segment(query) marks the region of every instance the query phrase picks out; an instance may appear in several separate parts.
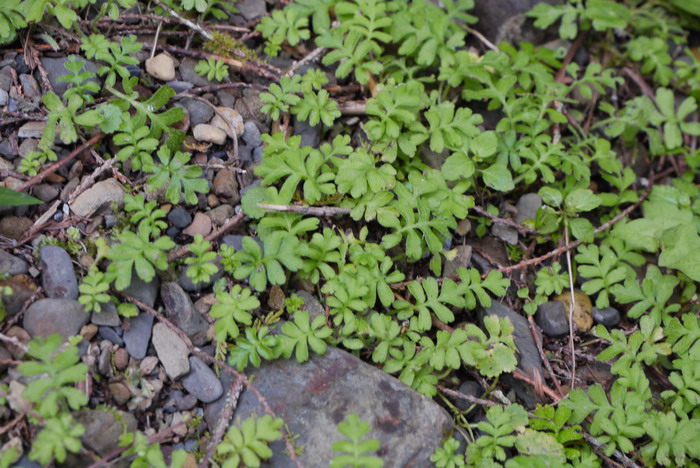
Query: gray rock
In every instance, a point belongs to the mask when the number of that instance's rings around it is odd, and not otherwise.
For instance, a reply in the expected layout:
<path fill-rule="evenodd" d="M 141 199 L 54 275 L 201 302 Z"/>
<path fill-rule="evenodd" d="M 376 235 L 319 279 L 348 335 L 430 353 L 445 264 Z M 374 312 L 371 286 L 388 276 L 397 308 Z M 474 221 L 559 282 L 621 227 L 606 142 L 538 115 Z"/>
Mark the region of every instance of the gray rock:
<path fill-rule="evenodd" d="M 516 228 L 502 223 L 494 223 L 491 229 L 491 234 L 508 243 L 515 246 L 518 242 L 518 232 Z"/>
<path fill-rule="evenodd" d="M 541 196 L 535 193 L 529 193 L 521 196 L 516 205 L 517 213 L 514 220 L 519 223 L 529 219 L 535 219 L 538 210 L 542 205 L 543 202 Z"/>
<path fill-rule="evenodd" d="M 6 216 L 0 219 L 0 235 L 11 239 L 18 240 L 27 233 L 33 224 L 32 220 L 26 217 Z"/>
<path fill-rule="evenodd" d="M 6 90 L 0 89 L 0 107 L 3 107 L 7 105 L 9 97 L 9 95 Z"/>
<path fill-rule="evenodd" d="M 457 253 L 454 259 L 448 260 L 445 263 L 444 267 L 443 276 L 447 277 L 451 277 L 456 275 L 457 269 L 461 267 L 467 268 L 471 260 L 472 254 L 472 247 L 469 245 L 461 245 L 456 247 Z"/>
<path fill-rule="evenodd" d="M 217 173 L 213 181 L 213 188 L 214 192 L 217 196 L 225 198 L 232 205 L 236 205 L 240 200 L 239 190 L 235 172 L 229 169 L 220 169 Z"/>
<path fill-rule="evenodd" d="M 34 77 L 30 74 L 20 74 L 18 78 L 23 89 L 25 96 L 31 98 L 36 98 L 42 96 L 41 90 L 38 83 Z"/>
<path fill-rule="evenodd" d="M 214 115 L 214 111 L 212 107 L 201 101 L 193 99 L 182 99 L 182 105 L 186 108 L 190 115 L 190 125 L 195 126 L 201 124 L 208 123 Z"/>
<path fill-rule="evenodd" d="M 243 249 L 242 242 L 244 237 L 247 236 L 230 234 L 222 237 L 222 243 L 234 248 L 237 251 Z"/>
<path fill-rule="evenodd" d="M 166 316 L 170 319 L 198 346 L 205 342 L 208 323 L 201 314 L 195 308 L 188 294 L 177 283 L 167 282 L 161 286 L 161 297 L 166 309 Z"/>
<path fill-rule="evenodd" d="M 182 380 L 182 384 L 185 389 L 199 400 L 205 403 L 210 403 L 218 399 L 223 394 L 223 388 L 221 383 L 214 372 L 197 356 L 190 356 L 189 360 L 190 368 L 190 372 Z"/>
<path fill-rule="evenodd" d="M 93 312 L 91 319 L 91 322 L 99 326 L 106 326 L 117 327 L 121 325 L 121 321 L 118 314 L 115 304 L 111 301 L 101 304 L 101 308 L 100 312 Z"/>
<path fill-rule="evenodd" d="M 137 422 L 135 418 L 132 414 L 112 409 L 108 411 L 102 410 L 84 409 L 75 413 L 76 421 L 85 427 L 85 432 L 80 438 L 85 446 L 99 455 L 104 456 L 114 451 L 119 448 L 119 439 L 122 434 L 126 432 L 134 432 L 137 428 Z"/>
<path fill-rule="evenodd" d="M 228 204 L 223 204 L 205 213 L 211 220 L 213 224 L 219 226 L 223 225 L 226 221 L 232 218 L 234 214 L 234 210 L 232 206 Z"/>
<path fill-rule="evenodd" d="M 31 305 L 24 314 L 23 323 L 23 328 L 33 337 L 47 337 L 56 332 L 65 338 L 78 334 L 82 326 L 88 322 L 89 314 L 85 312 L 82 304 L 75 300 L 62 298 L 49 298 L 38 300 Z"/>
<path fill-rule="evenodd" d="M 304 300 L 303 309 L 307 311 L 309 315 L 310 321 L 319 316 L 325 316 L 325 309 L 318 299 L 312 294 L 307 291 L 303 290 L 299 290 L 294 293 Z"/>
<path fill-rule="evenodd" d="M 234 108 L 236 99 L 233 94 L 226 90 L 221 90 L 216 93 L 220 107 L 221 106 Z"/>
<path fill-rule="evenodd" d="M 145 66 L 147 73 L 157 79 L 164 81 L 171 81 L 175 79 L 175 63 L 172 57 L 164 53 L 161 53 L 149 58 L 145 62 Z"/>
<path fill-rule="evenodd" d="M 242 92 L 242 97 L 236 100 L 234 108 L 238 111 L 245 121 L 250 120 L 255 120 L 260 122 L 264 122 L 267 120 L 267 116 L 260 111 L 263 105 L 260 101 L 260 91 L 246 88 Z"/>
<path fill-rule="evenodd" d="M 267 14 L 265 0 L 244 0 L 244 1 L 237 3 L 236 7 L 241 15 L 248 21 L 250 21 L 261 18 Z"/>
<path fill-rule="evenodd" d="M 100 209 L 104 207 L 107 207 L 113 203 L 122 204 L 125 192 L 123 186 L 115 179 L 111 178 L 106 180 L 98 182 L 78 196 L 74 201 L 71 207 L 72 211 L 78 215 L 84 217 L 90 217 Z"/>
<path fill-rule="evenodd" d="M 153 307 L 157 298 L 160 285 L 160 281 L 156 275 L 150 282 L 146 282 L 139 277 L 135 272 L 132 272 L 132 279 L 130 285 L 124 291 L 124 293 L 140 300 L 150 307 Z"/>
<path fill-rule="evenodd" d="M 379 369 L 365 363 L 350 354 L 335 348 L 329 348 L 325 356 L 313 355 L 307 363 L 300 364 L 293 360 L 276 360 L 250 372 L 256 388 L 288 426 L 292 433 L 300 436 L 294 443 L 305 448 L 298 458 L 303 466 L 326 466 L 335 454 L 331 447 L 334 442 L 343 438 L 336 427 L 349 413 L 355 413 L 373 428 L 367 436 L 381 441 L 380 457 L 391 462 L 391 466 L 431 467 L 435 465 L 429 459 L 434 450 L 441 445 L 446 433 L 452 429 L 452 419 L 446 411 L 433 401 L 421 395 Z M 246 390 L 241 396 L 234 418 L 236 424 L 254 414 L 265 414 L 255 394 Z M 285 454 L 283 441 L 270 443 L 273 455 L 269 462 L 270 466 L 281 467 L 295 466 Z M 211 428 L 216 421 L 207 420 Z"/>
<path fill-rule="evenodd" d="M 11 275 L 24 274 L 28 272 L 28 265 L 25 261 L 18 257 L 12 255 L 5 250 L 0 248 L 0 272 L 7 275 Z"/>
<path fill-rule="evenodd" d="M 22 125 L 18 130 L 17 134 L 18 138 L 33 138 L 40 139 L 46 127 L 46 121 L 29 121 Z"/>
<path fill-rule="evenodd" d="M 14 159 L 17 155 L 13 149 L 11 142 L 7 139 L 3 139 L 5 140 L 0 141 L 0 155 L 5 158 L 10 159 Z"/>
<path fill-rule="evenodd" d="M 5 90 L 3 91 L 9 92 L 11 86 L 13 82 L 12 73 L 12 66 L 4 66 L 0 71 L 0 89 Z"/>
<path fill-rule="evenodd" d="M 9 286 L 13 291 L 11 295 L 7 296 L 0 296 L 8 315 L 12 316 L 20 311 L 26 302 L 34 293 L 37 287 L 30 281 L 26 280 L 22 277 L 16 277 L 0 282 L 0 285 L 5 286 Z"/>
<path fill-rule="evenodd" d="M 476 0 L 474 9 L 469 13 L 479 18 L 478 28 L 480 32 L 493 42 L 498 43 L 503 40 L 514 39 L 520 38 L 522 40 L 531 39 L 530 43 L 543 35 L 533 27 L 530 27 L 531 31 L 529 35 L 522 31 L 524 20 L 523 14 L 531 9 L 543 0 Z M 548 4 L 561 3 L 561 1 L 547 0 Z"/>
<path fill-rule="evenodd" d="M 204 77 L 201 76 L 194 70 L 198 62 L 198 61 L 191 58 L 184 58 L 181 62 L 178 68 L 183 82 L 184 81 L 189 82 L 196 86 L 207 86 L 217 84 L 216 82 L 208 80 Z"/>
<path fill-rule="evenodd" d="M 495 315 L 501 318 L 508 318 L 514 328 L 513 335 L 514 343 L 518 351 L 518 366 L 522 371 L 535 378 L 540 378 L 543 376 L 541 359 L 527 320 L 523 317 L 507 307 L 497 302 L 493 301 L 492 306 L 480 311 L 480 317 L 483 322 L 483 316 L 490 315 Z M 506 384 L 510 385 L 515 391 L 519 398 L 523 400 L 526 406 L 532 407 L 540 400 L 535 393 L 533 388 L 528 384 L 507 375 L 504 380 Z"/>
<path fill-rule="evenodd" d="M 213 143 L 218 145 L 222 145 L 225 143 L 227 135 L 225 131 L 218 128 L 212 125 L 206 124 L 199 124 L 194 126 L 193 131 L 193 135 L 196 140 L 206 142 Z"/>
<path fill-rule="evenodd" d="M 42 271 L 42 285 L 47 296 L 51 298 L 58 298 L 77 299 L 79 294 L 77 278 L 73 266 L 70 256 L 63 248 L 56 246 L 43 246 L 40 251 L 40 263 Z"/>
<path fill-rule="evenodd" d="M 21 142 L 18 148 L 18 155 L 22 157 L 26 157 L 29 153 L 36 150 L 38 146 L 39 140 L 34 138 L 28 138 Z"/>
<path fill-rule="evenodd" d="M 172 225 L 180 229 L 184 228 L 191 224 L 192 220 L 192 216 L 188 211 L 181 207 L 176 207 L 168 213 L 167 219 L 172 223 Z"/>
<path fill-rule="evenodd" d="M 471 380 L 466 380 L 460 384 L 458 391 L 463 394 L 477 398 L 481 398 L 484 391 L 482 387 L 478 382 Z M 485 414 L 481 406 L 477 405 L 471 412 L 467 414 L 467 418 L 471 421 L 480 419 Z M 463 399 L 455 399 L 455 404 L 461 411 L 465 411 L 472 406 L 472 403 Z"/>
<path fill-rule="evenodd" d="M 175 80 L 165 83 L 170 87 L 177 93 L 179 93 L 187 91 L 193 88 L 195 86 L 191 83 L 186 81 Z"/>
<path fill-rule="evenodd" d="M 262 140 L 260 131 L 254 121 L 247 121 L 244 125 L 244 132 L 242 137 L 244 142 L 251 148 L 256 148 L 262 145 L 263 141 Z"/>
<path fill-rule="evenodd" d="M 44 57 L 40 59 L 47 73 L 49 81 L 57 94 L 61 95 L 69 88 L 70 84 L 66 82 L 59 81 L 59 78 L 69 73 L 73 73 L 67 70 L 64 65 L 67 60 L 68 62 L 68 56 L 57 58 Z M 96 74 L 99 68 L 97 64 L 91 61 L 87 61 L 82 57 L 78 56 L 85 64 L 79 73 L 90 71 Z M 101 84 L 99 79 L 95 77 L 89 79 L 99 85 Z"/>
<path fill-rule="evenodd" d="M 226 132 L 227 135 L 231 138 L 240 138 L 243 134 L 245 129 L 243 119 L 238 111 L 232 108 L 220 106 L 216 108 L 216 112 L 210 124 Z"/>
<path fill-rule="evenodd" d="M 2 363 L 2 361 L 7 361 L 12 360 L 12 356 L 10 352 L 4 347 L 0 345 L 0 372 L 4 372 L 7 368 L 9 364 Z"/>
<path fill-rule="evenodd" d="M 140 314 L 127 320 L 128 326 L 124 326 L 123 340 L 129 355 L 135 359 L 139 360 L 145 358 L 152 331 L 154 319 L 152 315 L 145 313 Z"/>
<path fill-rule="evenodd" d="M 32 195 L 45 202 L 49 202 L 57 198 L 60 193 L 60 189 L 54 185 L 48 184 L 37 184 L 33 189 Z"/>
<path fill-rule="evenodd" d="M 552 337 L 556 337 L 568 334 L 569 330 L 568 320 L 567 319 L 564 304 L 559 301 L 549 301 L 538 306 L 535 318 L 536 322 L 545 334 Z"/>
<path fill-rule="evenodd" d="M 170 393 L 169 402 L 171 401 L 177 410 L 182 411 L 188 411 L 192 409 L 197 403 L 197 399 L 192 395 L 186 395 L 182 392 L 178 390 L 174 390 Z"/>
<path fill-rule="evenodd" d="M 188 359 L 189 351 L 186 343 L 172 330 L 165 323 L 156 323 L 153 328 L 152 342 L 158 356 L 165 369 L 167 375 L 173 380 L 175 380 L 189 372 L 190 368 Z"/>
<path fill-rule="evenodd" d="M 320 125 L 312 126 L 306 121 L 299 120 L 295 118 L 294 121 L 294 135 L 298 135 L 301 136 L 301 141 L 300 146 L 310 146 L 317 148 L 320 142 L 320 138 L 322 126 Z"/>
<path fill-rule="evenodd" d="M 121 328 L 116 328 L 104 326 L 100 326 L 98 331 L 99 337 L 110 342 L 119 346 L 124 346 L 124 342 L 119 332 L 123 332 Z"/>
<path fill-rule="evenodd" d="M 614 327 L 618 325 L 621 319 L 620 312 L 615 308 L 611 307 L 600 309 L 594 307 L 592 310 L 592 315 L 595 322 L 603 325 L 608 328 Z"/>

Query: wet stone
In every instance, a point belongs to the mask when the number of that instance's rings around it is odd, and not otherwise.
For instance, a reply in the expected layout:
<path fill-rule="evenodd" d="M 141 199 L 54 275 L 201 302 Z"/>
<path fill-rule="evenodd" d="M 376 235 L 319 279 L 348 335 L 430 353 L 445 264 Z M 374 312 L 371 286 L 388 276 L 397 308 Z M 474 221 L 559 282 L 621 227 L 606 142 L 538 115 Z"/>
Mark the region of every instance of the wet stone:
<path fill-rule="evenodd" d="M 104 326 L 99 326 L 98 334 L 101 338 L 119 346 L 124 346 L 124 342 L 121 335 L 117 332 L 116 328 Z M 117 330 L 122 331 L 122 329 L 120 328 Z"/>
<path fill-rule="evenodd" d="M 167 218 L 172 224 L 174 226 L 180 229 L 184 228 L 191 224 L 192 218 L 188 211 L 181 207 L 174 207 L 168 214 Z"/>
<path fill-rule="evenodd" d="M 564 305 L 561 301 L 549 301 L 538 306 L 535 318 L 536 322 L 545 334 L 552 337 L 556 337 L 568 334 L 569 332 L 569 326 Z"/>
<path fill-rule="evenodd" d="M 608 328 L 614 327 L 618 325 L 621 319 L 620 312 L 615 308 L 611 307 L 600 309 L 594 307 L 592 310 L 592 315 L 595 322 L 603 325 Z"/>

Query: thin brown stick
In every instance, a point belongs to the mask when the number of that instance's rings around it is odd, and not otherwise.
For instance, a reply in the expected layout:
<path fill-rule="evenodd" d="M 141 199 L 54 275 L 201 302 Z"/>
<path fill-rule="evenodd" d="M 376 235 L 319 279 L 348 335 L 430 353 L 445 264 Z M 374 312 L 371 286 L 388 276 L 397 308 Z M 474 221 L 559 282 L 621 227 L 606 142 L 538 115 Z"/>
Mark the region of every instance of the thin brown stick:
<path fill-rule="evenodd" d="M 565 75 L 567 66 L 570 64 L 579 48 L 581 47 L 586 37 L 587 33 L 586 31 L 581 31 L 570 47 L 565 57 L 562 62 L 562 65 L 558 71 L 555 77 L 555 81 L 560 82 L 562 81 Z"/>
<path fill-rule="evenodd" d="M 478 404 L 484 406 L 490 407 L 497 406 L 501 406 L 500 403 L 495 402 L 488 400 L 475 397 L 468 395 L 462 393 L 448 388 L 438 384 L 437 389 L 443 393 L 452 397 L 468 401 L 471 403 Z"/>
<path fill-rule="evenodd" d="M 517 231 L 524 235 L 533 234 L 537 234 L 537 231 L 521 224 L 511 219 L 503 218 L 493 215 L 486 210 L 478 206 L 471 208 L 482 216 L 487 217 L 495 223 L 507 225 L 519 230 Z"/>
<path fill-rule="evenodd" d="M 322 47 L 318 47 L 315 49 L 299 61 L 294 62 L 287 72 L 285 72 L 284 76 L 289 77 L 293 76 L 297 69 L 319 57 L 323 52 L 326 49 Z"/>
<path fill-rule="evenodd" d="M 203 239 L 210 241 L 217 239 L 219 237 L 242 220 L 245 215 L 243 211 L 242 211 L 236 215 L 219 228 L 208 235 Z M 187 245 L 172 253 L 168 256 L 168 260 L 172 262 L 173 261 L 185 255 L 190 252 L 189 246 Z"/>
<path fill-rule="evenodd" d="M 284 212 L 306 214 L 316 216 L 331 216 L 341 214 L 348 214 L 352 211 L 350 209 L 334 207 L 318 207 L 299 205 L 279 205 L 258 203 L 257 206 L 262 209 L 267 211 Z"/>
<path fill-rule="evenodd" d="M 13 337 L 0 333 L 0 341 L 6 342 L 11 344 L 17 347 L 24 353 L 28 352 L 28 346 L 24 343 L 20 341 L 17 337 Z"/>
<path fill-rule="evenodd" d="M 555 386 L 557 393 L 562 397 L 565 395 L 558 380 L 544 351 L 540 337 L 536 330 L 534 321 L 531 314 L 527 314 L 528 321 L 533 338 L 540 354 L 540 356 Z"/>
<path fill-rule="evenodd" d="M 361 116 L 366 114 L 366 101 L 346 101 L 338 104 L 338 109 L 342 115 L 348 115 Z"/>
<path fill-rule="evenodd" d="M 468 32 L 476 37 L 480 41 L 488 48 L 494 51 L 499 51 L 498 47 L 485 37 L 483 34 L 467 25 L 461 22 L 461 26 Z"/>
<path fill-rule="evenodd" d="M 571 364 L 572 368 L 571 377 L 570 388 L 575 389 L 576 363 L 576 358 L 574 338 L 574 325 L 573 314 L 575 306 L 575 302 L 572 267 L 571 254 L 571 250 L 567 248 L 566 253 L 567 267 L 569 279 L 570 293 L 570 300 L 569 315 L 568 319 L 569 323 L 569 345 L 571 353 Z M 568 222 L 565 221 L 564 226 L 564 232 L 565 246 L 569 247 L 569 239 Z"/>
<path fill-rule="evenodd" d="M 40 182 L 49 175 L 54 173 L 61 167 L 69 162 L 84 151 L 101 140 L 106 135 L 103 133 L 98 133 L 76 148 L 64 158 L 57 161 L 40 173 L 33 177 L 17 188 L 17 191 L 22 192 L 26 190 L 30 187 Z"/>
<path fill-rule="evenodd" d="M 561 398 L 554 390 L 550 389 L 547 385 L 542 382 L 541 376 L 538 378 L 533 377 L 520 370 L 516 368 L 512 373 L 513 376 L 519 380 L 521 380 L 531 385 L 535 390 L 537 394 L 543 393 L 550 397 L 554 402 L 558 402 Z"/>
<path fill-rule="evenodd" d="M 506 267 L 500 268 L 497 271 L 504 273 L 515 271 L 530 266 L 539 264 L 552 257 L 560 255 L 565 252 L 575 249 L 584 242 L 578 240 L 566 245 L 562 246 L 541 256 L 523 261 L 517 264 Z M 616 216 L 594 230 L 594 236 L 606 230 L 627 216 L 638 207 L 648 196 L 653 186 L 653 183 L 636 203 L 628 207 Z"/>
<path fill-rule="evenodd" d="M 625 467 L 632 468 L 639 468 L 641 467 L 623 453 L 618 450 L 613 451 L 613 456 L 620 460 Z M 583 435 L 587 442 L 594 446 L 594 448 L 603 450 L 605 447 L 605 445 L 599 442 L 596 438 L 584 431 Z"/>

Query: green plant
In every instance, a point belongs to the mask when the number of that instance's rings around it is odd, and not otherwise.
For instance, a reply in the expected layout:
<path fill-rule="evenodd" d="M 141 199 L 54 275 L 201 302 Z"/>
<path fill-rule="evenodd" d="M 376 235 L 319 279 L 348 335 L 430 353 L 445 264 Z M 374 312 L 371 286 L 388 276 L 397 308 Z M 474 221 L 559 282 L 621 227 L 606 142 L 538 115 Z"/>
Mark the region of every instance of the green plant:
<path fill-rule="evenodd" d="M 201 234 L 196 234 L 193 242 L 189 246 L 189 250 L 195 255 L 185 259 L 184 263 L 188 266 L 185 274 L 191 279 L 194 284 L 206 282 L 218 271 L 218 266 L 212 262 L 216 259 L 216 252 L 210 251 L 211 243 L 205 240 Z"/>
<path fill-rule="evenodd" d="M 143 280 L 147 282 L 152 280 L 157 270 L 166 270 L 168 266 L 166 252 L 176 246 L 169 237 L 162 236 L 151 241 L 151 233 L 146 229 L 140 227 L 137 234 L 131 231 L 124 231 L 117 236 L 118 244 L 111 248 L 109 255 L 111 262 L 107 270 L 107 275 L 110 281 L 114 281 L 115 287 L 119 290 L 125 290 L 131 282 L 132 270 Z"/>
<path fill-rule="evenodd" d="M 229 76 L 228 68 L 222 60 L 216 60 L 210 56 L 207 60 L 200 60 L 195 67 L 195 72 L 209 80 L 215 79 L 216 81 L 220 81 Z"/>
<path fill-rule="evenodd" d="M 146 181 L 151 192 L 165 188 L 164 198 L 171 203 L 179 203 L 182 195 L 188 204 L 197 204 L 197 193 L 208 193 L 209 189 L 208 183 L 201 178 L 202 170 L 200 166 L 187 165 L 192 155 L 177 151 L 173 153 L 168 146 L 161 146 L 157 153 L 159 161 L 157 164 L 149 154 L 143 155 L 143 170 L 153 174 Z"/>
<path fill-rule="evenodd" d="M 95 268 L 91 268 L 79 286 L 79 290 L 81 294 L 78 300 L 84 307 L 86 312 L 101 312 L 103 303 L 107 303 L 111 300 L 111 296 L 107 292 L 109 289 L 109 282 L 103 273 Z"/>
<path fill-rule="evenodd" d="M 256 28 L 268 41 L 265 48 L 265 53 L 271 56 L 277 55 L 283 42 L 287 41 L 288 44 L 292 46 L 297 45 L 301 40 L 305 40 L 310 37 L 310 33 L 308 29 L 308 19 L 300 16 L 298 10 L 290 8 L 283 10 L 274 10 L 270 16 L 264 17 Z"/>
<path fill-rule="evenodd" d="M 63 99 L 67 100 L 73 95 L 81 96 L 85 103 L 91 104 L 95 101 L 92 95 L 99 92 L 100 88 L 97 82 L 92 79 L 96 76 L 93 72 L 87 70 L 80 72 L 84 69 L 86 61 L 80 60 L 77 56 L 73 55 L 63 65 L 70 73 L 65 74 L 58 78 L 58 82 L 65 82 L 72 85 L 63 94 Z"/>
<path fill-rule="evenodd" d="M 297 361 L 302 363 L 309 359 L 309 347 L 318 354 L 325 354 L 327 346 L 324 340 L 330 337 L 332 330 L 325 325 L 325 317 L 319 316 L 310 321 L 308 312 L 304 310 L 298 310 L 293 315 L 293 321 L 285 322 L 281 328 L 281 335 L 278 336 L 278 350 L 281 355 L 288 359 L 293 353 Z"/>
<path fill-rule="evenodd" d="M 12 42 L 16 37 L 16 31 L 27 26 L 27 23 L 21 7 L 22 5 L 20 0 L 9 0 L 4 4 L 4 8 L 0 15 L 0 44 Z"/>
<path fill-rule="evenodd" d="M 213 305 L 210 313 L 213 318 L 217 319 L 215 324 L 216 338 L 217 342 L 225 342 L 227 337 L 234 338 L 238 338 L 240 331 L 237 323 L 252 325 L 252 316 L 250 311 L 257 309 L 260 305 L 259 300 L 251 293 L 250 289 L 244 288 L 238 285 L 234 285 L 228 293 L 224 292 L 220 292 L 215 295 L 218 303 Z"/>
<path fill-rule="evenodd" d="M 256 367 L 261 366 L 261 359 L 270 360 L 277 358 L 277 338 L 273 335 L 268 335 L 269 331 L 268 327 L 262 327 L 256 332 L 253 328 L 247 327 L 245 333 L 245 337 L 240 337 L 236 341 L 236 345 L 231 351 L 229 357 L 229 363 L 242 371 L 250 364 Z"/>
<path fill-rule="evenodd" d="M 241 423 L 240 428 L 234 425 L 228 431 L 221 442 L 217 445 L 215 454 L 223 461 L 222 468 L 237 468 L 242 464 L 248 467 L 257 467 L 261 465 L 261 461 L 269 458 L 273 455 L 267 443 L 283 437 L 280 430 L 284 423 L 281 418 L 273 418 L 267 414 L 259 418 L 251 417 Z"/>
<path fill-rule="evenodd" d="M 350 467 L 357 468 L 361 467 L 374 468 L 379 468 L 384 466 L 384 462 L 381 458 L 367 454 L 378 450 L 381 445 L 378 439 L 362 439 L 370 432 L 371 428 L 369 423 L 359 420 L 358 414 L 352 413 L 347 415 L 343 422 L 338 424 L 338 431 L 349 440 L 336 441 L 332 445 L 332 449 L 336 452 L 340 452 L 341 454 L 334 456 L 329 465 L 332 468 Z"/>
<path fill-rule="evenodd" d="M 465 466 L 465 460 L 463 455 L 456 453 L 459 447 L 459 442 L 451 437 L 445 441 L 443 446 L 439 448 L 431 455 L 430 460 L 439 468 L 456 468 Z"/>
<path fill-rule="evenodd" d="M 112 42 L 107 39 L 101 34 L 93 34 L 82 39 L 81 47 L 88 59 L 97 59 L 105 62 L 108 64 L 99 68 L 97 73 L 101 76 L 105 74 L 105 87 L 114 87 L 118 74 L 122 80 L 126 80 L 132 75 L 126 66 L 131 65 L 138 65 L 138 60 L 130 55 L 141 50 L 142 46 L 137 40 L 136 36 L 129 36 L 123 37 L 120 43 Z"/>
<path fill-rule="evenodd" d="M 265 289 L 268 283 L 273 284 L 284 284 L 286 277 L 283 266 L 292 271 L 296 271 L 301 268 L 302 262 L 298 254 L 298 242 L 295 238 L 277 231 L 266 238 L 262 248 L 252 237 L 244 237 L 243 242 L 243 249 L 234 254 L 234 258 L 238 264 L 234 271 L 234 277 L 240 280 L 248 277 L 248 282 L 254 289 L 261 291 Z"/>
<path fill-rule="evenodd" d="M 467 447 L 467 457 L 470 463 L 481 464 L 491 460 L 505 461 L 506 457 L 505 449 L 515 446 L 517 438 L 513 433 L 523 431 L 528 422 L 528 415 L 522 406 L 514 404 L 507 407 L 495 406 L 489 409 L 486 413 L 487 421 L 480 422 L 476 425 L 484 434 Z"/>
<path fill-rule="evenodd" d="M 36 198 L 26 194 L 4 187 L 0 187 L 0 206 L 15 206 L 36 205 L 44 203 Z"/>

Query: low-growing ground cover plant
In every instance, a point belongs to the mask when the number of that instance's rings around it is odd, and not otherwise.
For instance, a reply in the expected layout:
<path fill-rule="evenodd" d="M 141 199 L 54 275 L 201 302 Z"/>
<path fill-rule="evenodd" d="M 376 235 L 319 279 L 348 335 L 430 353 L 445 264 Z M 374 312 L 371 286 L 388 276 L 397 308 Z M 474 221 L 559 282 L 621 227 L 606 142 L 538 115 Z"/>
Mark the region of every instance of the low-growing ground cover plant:
<path fill-rule="evenodd" d="M 76 455 L 105 465 L 120 460 L 132 466 L 257 466 L 281 454 L 299 465 L 305 450 L 291 424 L 269 405 L 251 376 L 261 367 L 292 360 L 308 366 L 336 347 L 396 378 L 449 413 L 455 423 L 426 458 L 437 466 L 696 466 L 700 461 L 700 360 L 697 284 L 700 280 L 699 36 L 700 12 L 691 1 L 579 0 L 537 5 L 523 16 L 552 41 L 493 43 L 481 34 L 473 1 L 379 0 L 291 0 L 254 14 L 217 0 L 135 1 L 31 0 L 24 6 L 10 0 L 0 14 L 0 42 L 29 55 L 46 92 L 30 100 L 28 72 L 7 71 L 11 88 L 0 122 L 3 136 L 16 142 L 25 121 L 45 122 L 11 167 L 4 168 L 0 205 L 16 211 L 1 220 L 32 216 L 36 222 L 12 240 L 3 233 L 2 246 L 25 259 L 8 260 L 2 281 L 0 389 L 0 466 L 11 466 L 23 455 L 44 465 L 70 463 Z M 44 336 L 19 318 L 43 293 L 54 298 L 41 246 L 61 246 L 75 258 L 80 278 L 74 298 L 87 318 L 64 335 Z M 328 466 L 393 466 L 376 423 L 351 411 L 336 417 L 336 436 L 326 448 Z M 187 376 L 208 365 L 231 378 L 221 424 L 203 429 L 205 395 L 189 405 L 161 399 L 165 380 L 197 396 Z M 155 330 L 149 357 L 128 347 L 142 317 L 154 317 L 185 357 L 176 365 L 162 354 Z M 111 413 L 122 434 L 113 450 L 103 454 L 92 444 L 83 413 L 89 409 Z M 124 187 L 118 196 L 82 212 L 78 198 L 109 177 Z M 51 48 L 66 56 L 63 93 L 50 81 L 40 56 Z M 243 388 L 255 393 L 265 413 L 229 422 Z M 40 264 L 44 291 L 22 296 L 20 264 Z M 140 66 L 159 49 L 179 57 L 178 76 Z M 52 208 L 37 201 L 40 181 L 62 184 L 65 193 Z M 133 292 L 157 280 L 180 286 L 151 299 Z M 114 402 L 139 417 L 132 430 Z M 318 298 L 318 311 L 296 293 L 301 290 Z M 466 380 L 480 388 L 474 395 L 459 391 Z M 527 357 L 543 364 L 541 372 L 526 365 Z M 176 445 L 174 437 L 197 443 Z M 284 455 L 272 450 L 283 442 Z"/>

